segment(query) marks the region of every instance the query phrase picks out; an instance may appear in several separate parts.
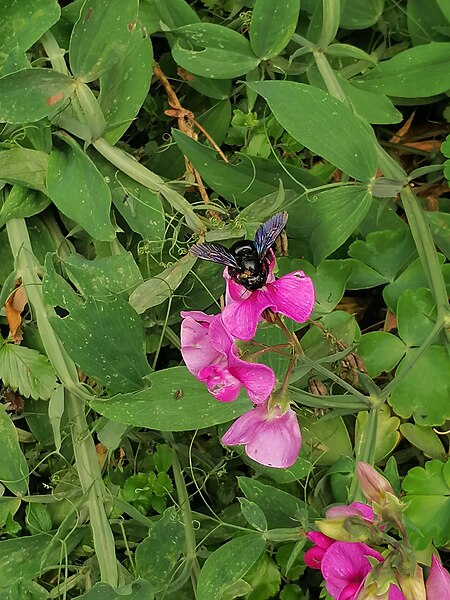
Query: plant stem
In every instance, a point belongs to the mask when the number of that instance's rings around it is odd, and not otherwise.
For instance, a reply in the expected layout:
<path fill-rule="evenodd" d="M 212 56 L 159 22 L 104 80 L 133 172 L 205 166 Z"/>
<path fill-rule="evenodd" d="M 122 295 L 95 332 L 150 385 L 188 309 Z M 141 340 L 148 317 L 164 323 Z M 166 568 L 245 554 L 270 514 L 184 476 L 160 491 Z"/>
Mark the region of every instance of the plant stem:
<path fill-rule="evenodd" d="M 361 433 L 361 437 L 360 450 L 357 454 L 356 459 L 356 463 L 359 461 L 363 461 L 373 465 L 375 457 L 376 440 L 378 427 L 378 420 L 379 408 L 373 408 L 368 412 L 368 417 Z M 360 488 L 356 472 L 356 465 L 349 493 L 349 502 L 358 501 L 364 501 L 364 497 Z"/>
<path fill-rule="evenodd" d="M 100 569 L 101 580 L 113 586 L 117 586 L 117 568 L 113 535 L 105 511 L 103 500 L 104 487 L 99 466 L 94 442 L 89 432 L 84 410 L 84 400 L 91 398 L 78 381 L 76 366 L 67 354 L 49 322 L 49 316 L 42 292 L 42 285 L 37 273 L 37 261 L 34 255 L 24 219 L 11 219 L 6 225 L 11 250 L 15 260 L 17 276 L 21 278 L 26 291 L 29 304 L 34 314 L 42 342 L 47 355 L 60 380 L 66 388 L 66 404 L 72 425 L 72 436 L 76 466 L 83 491 L 86 493 L 95 550 Z"/>
<path fill-rule="evenodd" d="M 334 39 L 338 30 L 340 17 L 340 0 L 323 0 L 322 8 L 323 12 L 322 28 L 317 45 L 319 49 L 324 50 Z"/>

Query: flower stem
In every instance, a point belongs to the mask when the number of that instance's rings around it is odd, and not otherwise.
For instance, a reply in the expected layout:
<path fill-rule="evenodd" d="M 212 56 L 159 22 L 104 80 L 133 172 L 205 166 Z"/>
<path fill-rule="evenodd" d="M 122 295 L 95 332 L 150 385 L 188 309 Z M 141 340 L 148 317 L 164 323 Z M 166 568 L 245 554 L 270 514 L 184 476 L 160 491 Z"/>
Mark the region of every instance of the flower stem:
<path fill-rule="evenodd" d="M 11 219 L 6 225 L 11 250 L 14 257 L 17 276 L 21 278 L 26 291 L 29 304 L 35 317 L 42 342 L 47 355 L 60 380 L 66 388 L 66 404 L 72 426 L 72 436 L 76 466 L 82 489 L 86 493 L 95 550 L 100 569 L 101 581 L 113 586 L 117 585 L 117 568 L 115 552 L 114 539 L 103 504 L 104 486 L 93 439 L 89 432 L 84 410 L 84 400 L 91 398 L 78 381 L 76 366 L 67 354 L 49 322 L 49 316 L 42 292 L 42 285 L 37 272 L 37 261 L 34 255 L 24 219 Z"/>

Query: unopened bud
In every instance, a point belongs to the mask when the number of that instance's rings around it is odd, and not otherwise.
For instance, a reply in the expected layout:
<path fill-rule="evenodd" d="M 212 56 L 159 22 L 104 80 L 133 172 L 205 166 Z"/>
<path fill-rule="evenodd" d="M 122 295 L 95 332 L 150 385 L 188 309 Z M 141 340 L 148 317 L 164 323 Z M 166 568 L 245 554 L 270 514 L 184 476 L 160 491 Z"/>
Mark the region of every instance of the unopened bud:
<path fill-rule="evenodd" d="M 321 532 L 331 538 L 339 541 L 350 542 L 365 542 L 370 538 L 373 527 L 371 523 L 358 516 L 345 517 L 327 518 L 322 520 L 316 521 L 316 525 Z"/>
<path fill-rule="evenodd" d="M 444 568 L 435 555 L 433 555 L 430 571 L 427 579 L 426 586 L 427 600 L 449 600 L 450 596 L 450 573 Z"/>
<path fill-rule="evenodd" d="M 401 590 L 406 598 L 409 600 L 427 600 L 427 596 L 423 576 L 423 571 L 421 567 L 417 566 L 415 572 L 410 575 L 402 575 L 399 571 L 398 576 L 398 580 Z"/>
<path fill-rule="evenodd" d="M 386 478 L 377 472 L 375 468 L 367 463 L 361 461 L 357 463 L 357 476 L 362 491 L 366 499 L 379 505 L 382 506 L 386 503 L 386 494 L 388 493 L 395 496 L 392 486 Z"/>

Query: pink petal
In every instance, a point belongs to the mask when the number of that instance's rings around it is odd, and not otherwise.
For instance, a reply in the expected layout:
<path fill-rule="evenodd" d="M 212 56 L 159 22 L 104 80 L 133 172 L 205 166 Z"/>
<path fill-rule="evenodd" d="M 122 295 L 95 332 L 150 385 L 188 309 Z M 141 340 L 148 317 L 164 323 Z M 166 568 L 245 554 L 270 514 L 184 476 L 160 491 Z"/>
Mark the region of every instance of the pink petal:
<path fill-rule="evenodd" d="M 353 600 L 357 598 L 357 593 L 359 592 L 360 584 L 355 583 L 351 583 L 345 586 L 345 587 L 340 594 L 338 600 Z"/>
<path fill-rule="evenodd" d="M 331 538 L 320 532 L 312 531 L 307 533 L 307 538 L 321 548 L 326 549 L 330 547 L 336 541 Z"/>
<path fill-rule="evenodd" d="M 198 379 L 206 384 L 210 393 L 218 400 L 224 402 L 228 402 L 233 401 L 237 398 L 242 387 L 241 383 L 232 375 L 226 366 L 222 365 L 212 365 L 204 368 L 198 373 Z"/>
<path fill-rule="evenodd" d="M 326 551 L 322 561 L 321 568 L 322 574 L 325 580 L 327 590 L 332 597 L 339 599 L 340 595 L 349 584 L 356 584 L 358 588 L 372 568 L 366 557 L 371 556 L 382 562 L 383 558 L 379 553 L 362 543 L 358 542 L 354 543 L 348 542 L 334 542 Z"/>
<path fill-rule="evenodd" d="M 217 351 L 227 355 L 229 355 L 234 345 L 234 339 L 225 327 L 222 319 L 222 315 L 220 313 L 215 316 L 210 325 L 209 330 L 210 343 Z"/>
<path fill-rule="evenodd" d="M 326 550 L 323 548 L 316 546 L 306 551 L 304 555 L 304 561 L 307 566 L 314 569 L 321 569 L 321 563 Z"/>
<path fill-rule="evenodd" d="M 331 508 L 326 511 L 326 518 L 333 518 L 353 516 L 360 516 L 364 519 L 372 523 L 374 519 L 374 514 L 373 510 L 369 505 L 357 502 L 354 502 L 347 506 L 336 506 Z"/>
<path fill-rule="evenodd" d="M 436 556 L 433 554 L 431 567 L 428 578 L 426 582 L 426 590 L 427 600 L 450 600 L 450 574 L 442 565 Z"/>
<path fill-rule="evenodd" d="M 238 418 L 222 438 L 222 442 L 227 445 L 245 444 L 245 451 L 248 456 L 259 463 L 268 466 L 280 468 L 286 468 L 292 466 L 297 460 L 301 445 L 301 435 L 300 430 L 295 412 L 290 409 L 281 416 L 279 408 L 273 409 L 269 415 L 266 405 L 260 405 Z"/>
<path fill-rule="evenodd" d="M 181 313 L 184 318 L 181 324 L 181 352 L 185 363 L 188 369 L 193 375 L 197 376 L 200 370 L 207 366 L 219 361 L 222 355 L 210 344 L 209 331 L 210 324 L 214 317 L 195 311 Z"/>
<path fill-rule="evenodd" d="M 389 589 L 388 600 L 406 600 L 406 598 L 397 585 L 393 584 L 392 583 Z M 445 599 L 446 598 L 441 596 L 441 600 L 449 600 L 447 599 L 449 598 Z M 427 593 L 427 598 L 429 599 L 430 598 Z"/>
<path fill-rule="evenodd" d="M 272 309 L 292 319 L 297 322 L 304 322 L 309 318 L 314 308 L 315 296 L 314 286 L 311 279 L 305 275 L 302 271 L 296 271 L 282 277 L 274 282 L 267 285 L 267 294 Z"/>
<path fill-rule="evenodd" d="M 236 338 L 243 340 L 249 340 L 254 337 L 259 320 L 262 313 L 270 304 L 270 300 L 263 291 L 265 288 L 253 292 L 245 299 L 228 303 L 222 311 L 222 320 L 227 330 Z"/>
<path fill-rule="evenodd" d="M 276 379 L 273 371 L 266 365 L 252 363 L 248 363 L 240 359 L 232 353 L 229 356 L 229 371 L 246 389 L 247 393 L 254 404 L 262 404 L 268 399 L 275 385 Z"/>

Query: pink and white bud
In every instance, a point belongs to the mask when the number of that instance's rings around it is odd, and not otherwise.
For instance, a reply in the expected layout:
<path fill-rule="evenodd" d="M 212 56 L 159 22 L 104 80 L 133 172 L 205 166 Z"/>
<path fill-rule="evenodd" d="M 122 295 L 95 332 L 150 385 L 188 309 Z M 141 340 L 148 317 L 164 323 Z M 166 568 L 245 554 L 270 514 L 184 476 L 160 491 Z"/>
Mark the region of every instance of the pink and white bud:
<path fill-rule="evenodd" d="M 426 596 L 427 600 L 450 600 L 450 574 L 442 565 L 436 555 L 433 555 L 430 571 L 426 583 Z"/>
<path fill-rule="evenodd" d="M 374 467 L 367 463 L 361 461 L 357 463 L 357 476 L 362 491 L 367 500 L 382 506 L 386 501 L 386 494 L 395 495 L 392 486 L 386 478 L 376 471 Z"/>

